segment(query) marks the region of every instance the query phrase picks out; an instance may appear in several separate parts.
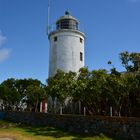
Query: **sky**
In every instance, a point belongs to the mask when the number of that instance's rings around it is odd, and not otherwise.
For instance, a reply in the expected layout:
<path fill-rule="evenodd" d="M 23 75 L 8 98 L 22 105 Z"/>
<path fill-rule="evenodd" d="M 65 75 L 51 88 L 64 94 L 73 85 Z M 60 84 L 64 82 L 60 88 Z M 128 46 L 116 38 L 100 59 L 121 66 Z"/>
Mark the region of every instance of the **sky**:
<path fill-rule="evenodd" d="M 80 31 L 84 32 L 86 36 L 85 43 L 85 64 L 90 70 L 103 68 L 108 70 L 112 68 L 107 63 L 110 59 L 118 71 L 124 71 L 119 59 L 119 53 L 126 51 L 133 52 L 140 52 L 140 0 L 51 0 L 50 21 L 51 25 L 54 25 L 56 20 L 61 16 L 63 16 L 65 11 L 69 10 L 70 14 L 75 17 L 80 21 Z M 14 78 L 18 79 L 29 78 L 37 79 L 44 83 L 48 77 L 49 61 L 49 43 L 48 38 L 46 33 L 47 25 L 47 10 L 48 0 L 0 0 L 0 83 L 9 78 Z"/>

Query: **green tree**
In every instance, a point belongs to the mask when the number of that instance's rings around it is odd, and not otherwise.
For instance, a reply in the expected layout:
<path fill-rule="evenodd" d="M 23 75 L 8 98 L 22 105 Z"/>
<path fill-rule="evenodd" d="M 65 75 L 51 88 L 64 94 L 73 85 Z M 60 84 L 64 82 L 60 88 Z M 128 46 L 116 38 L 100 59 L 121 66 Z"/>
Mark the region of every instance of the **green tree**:
<path fill-rule="evenodd" d="M 72 72 L 66 73 L 60 70 L 58 70 L 54 77 L 50 77 L 47 81 L 48 85 L 47 88 L 48 92 L 52 99 L 53 104 L 51 105 L 53 106 L 52 109 L 53 112 L 57 112 L 55 110 L 55 108 L 54 103 L 56 98 L 57 100 L 60 104 L 61 108 L 63 107 L 64 103 L 66 100 L 67 99 L 69 98 L 70 99 L 69 97 L 71 97 L 73 90 L 74 92 L 73 85 L 74 81 L 76 74 L 77 73 Z"/>
<path fill-rule="evenodd" d="M 33 84 L 28 86 L 26 91 L 27 101 L 28 108 L 26 108 L 30 110 L 28 111 L 33 111 L 37 112 L 40 110 L 37 108 L 41 107 L 39 105 L 41 104 L 39 103 L 43 101 L 42 100 L 46 98 L 46 93 L 44 88 L 39 85 L 38 86 Z"/>
<path fill-rule="evenodd" d="M 120 73 L 111 69 L 111 73 L 108 76 L 106 80 L 106 84 L 105 85 L 106 89 L 106 93 L 108 96 L 109 97 L 108 104 L 113 107 L 113 115 L 120 115 L 120 110 L 121 112 L 122 105 L 121 105 L 124 94 L 124 85 L 122 81 L 121 74 L 118 74 Z"/>
<path fill-rule="evenodd" d="M 106 97 L 107 93 L 105 91 L 105 87 L 106 79 L 108 75 L 107 76 L 107 71 L 105 70 L 94 70 L 91 72 L 91 76 L 88 86 L 88 93 L 86 98 L 88 99 L 87 103 L 89 107 L 88 106 L 88 110 L 90 110 L 90 114 L 98 114 L 102 115 L 101 114 L 105 115 L 106 113 L 106 109 L 105 111 L 106 105 Z"/>
<path fill-rule="evenodd" d="M 64 72 L 60 70 L 58 70 L 54 77 L 49 77 L 47 80 L 47 89 L 48 93 L 52 100 L 52 106 L 53 107 L 49 106 L 49 110 L 53 113 L 57 112 L 55 110 L 55 99 L 59 97 L 60 90 L 59 83 L 62 76 L 63 78 Z"/>
<path fill-rule="evenodd" d="M 0 94 L 2 95 L 0 95 L 3 102 L 3 106 L 5 109 L 6 110 L 18 110 L 19 108 L 19 104 L 21 99 L 21 95 L 20 94 L 17 90 L 15 86 L 15 84 L 16 80 L 12 78 L 10 79 L 8 79 L 4 81 L 1 85 L 0 90 Z"/>
<path fill-rule="evenodd" d="M 126 51 L 127 52 L 123 52 L 119 54 L 120 56 L 121 63 L 125 68 L 128 72 L 132 72 L 137 71 L 140 67 L 140 53 L 130 53 Z"/>
<path fill-rule="evenodd" d="M 124 101 L 123 114 L 124 112 L 123 117 L 124 115 L 127 116 L 132 116 L 133 112 L 133 111 L 136 107 L 137 104 L 138 106 L 137 101 L 137 97 L 139 97 L 140 86 L 139 85 L 139 80 L 136 78 L 138 78 L 137 74 L 133 73 L 128 73 L 125 75 L 123 75 L 123 81 L 125 86 L 124 90 L 124 94 L 127 95 Z M 139 106 L 140 108 L 140 103 Z"/>

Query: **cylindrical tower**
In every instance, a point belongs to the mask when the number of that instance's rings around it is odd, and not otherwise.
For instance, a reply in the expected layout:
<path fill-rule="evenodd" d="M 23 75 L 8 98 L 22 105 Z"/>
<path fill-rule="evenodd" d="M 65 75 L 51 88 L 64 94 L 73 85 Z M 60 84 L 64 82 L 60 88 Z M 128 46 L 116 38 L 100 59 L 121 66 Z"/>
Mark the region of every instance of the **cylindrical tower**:
<path fill-rule="evenodd" d="M 78 72 L 81 67 L 84 67 L 84 39 L 85 37 L 83 32 L 79 31 L 78 24 L 79 24 L 78 20 L 69 14 L 70 13 L 66 11 L 64 16 L 60 17 L 56 22 L 56 30 L 49 33 L 50 48 L 49 53 L 49 77 L 50 77 L 54 76 L 58 68 L 64 71 L 65 72 L 73 71 L 74 72 Z"/>

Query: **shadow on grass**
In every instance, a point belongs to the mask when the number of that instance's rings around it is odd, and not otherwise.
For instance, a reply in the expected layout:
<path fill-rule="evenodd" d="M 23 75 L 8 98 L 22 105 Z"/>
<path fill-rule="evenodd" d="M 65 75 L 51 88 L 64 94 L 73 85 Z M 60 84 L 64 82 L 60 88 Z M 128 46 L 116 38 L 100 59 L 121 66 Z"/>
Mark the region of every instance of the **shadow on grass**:
<path fill-rule="evenodd" d="M 26 132 L 31 133 L 35 136 L 49 136 L 55 138 L 61 138 L 65 137 L 70 138 L 71 136 L 71 140 L 84 140 L 86 138 L 90 139 L 90 140 L 98 137 L 98 139 L 100 138 L 102 140 L 107 140 L 107 138 L 108 138 L 112 140 L 133 140 L 131 139 L 126 139 L 117 137 L 109 136 L 105 134 L 96 134 L 98 135 L 94 134 L 95 135 L 91 134 L 77 134 L 66 132 L 62 130 L 52 127 L 38 127 L 23 125 L 19 126 L 26 131 Z"/>
<path fill-rule="evenodd" d="M 77 134 L 64 131 L 66 130 L 61 130 L 54 127 L 47 127 L 31 126 L 23 124 L 16 123 L 12 123 L 8 121 L 0 121 L 0 128 L 11 128 L 15 127 L 16 128 L 20 128 L 26 132 L 30 133 L 31 135 L 38 136 L 49 136 L 53 138 L 61 138 L 66 137 L 71 139 L 72 140 L 82 140 L 87 139 L 92 140 L 96 140 L 96 138 L 101 140 L 108 140 L 106 139 L 115 140 L 133 140 L 131 139 L 127 139 L 111 136 L 104 134 Z"/>

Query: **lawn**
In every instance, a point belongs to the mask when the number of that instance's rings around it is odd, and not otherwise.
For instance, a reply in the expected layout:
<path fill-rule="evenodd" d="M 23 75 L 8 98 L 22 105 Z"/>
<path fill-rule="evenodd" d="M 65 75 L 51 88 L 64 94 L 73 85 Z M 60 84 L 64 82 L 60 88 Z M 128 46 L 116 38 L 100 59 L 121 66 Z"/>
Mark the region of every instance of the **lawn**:
<path fill-rule="evenodd" d="M 0 138 L 2 137 L 6 137 L 13 138 L 15 140 L 123 140 L 125 139 L 115 138 L 108 137 L 103 134 L 97 135 L 99 136 L 91 135 L 77 135 L 66 132 L 63 131 L 53 127 L 36 127 L 25 125 L 18 124 L 4 121 L 0 121 Z"/>

